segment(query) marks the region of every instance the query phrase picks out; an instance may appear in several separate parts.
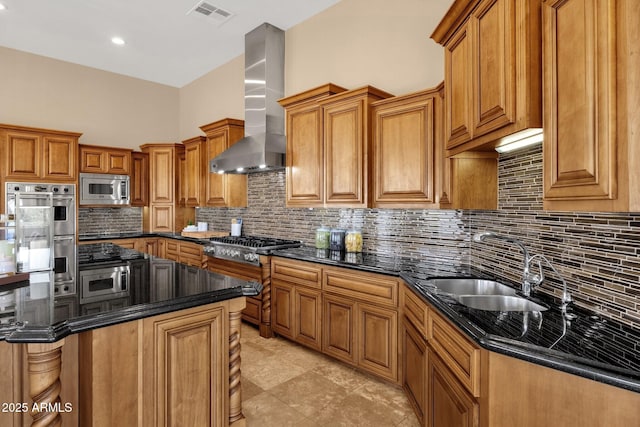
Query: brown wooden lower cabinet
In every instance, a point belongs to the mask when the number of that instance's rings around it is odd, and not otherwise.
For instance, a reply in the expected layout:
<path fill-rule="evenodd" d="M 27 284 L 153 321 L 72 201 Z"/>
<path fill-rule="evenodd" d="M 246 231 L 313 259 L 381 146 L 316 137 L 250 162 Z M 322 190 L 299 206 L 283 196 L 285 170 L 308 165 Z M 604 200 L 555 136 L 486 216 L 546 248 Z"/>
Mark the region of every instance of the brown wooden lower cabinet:
<path fill-rule="evenodd" d="M 435 427 L 534 427 L 555 425 L 589 427 L 637 425 L 640 415 L 640 394 L 571 374 L 482 349 L 434 308 L 415 296 L 409 288 L 404 287 L 401 294 L 403 318 L 401 329 L 401 352 L 402 386 L 422 426 Z"/>
<path fill-rule="evenodd" d="M 428 388 L 426 412 L 427 426 L 432 427 L 477 427 L 479 423 L 479 415 L 480 407 L 476 400 L 461 386 L 460 381 L 450 371 L 442 360 L 430 350 L 427 359 L 427 384 Z"/>
<path fill-rule="evenodd" d="M 32 425 L 93 426 L 225 426 L 243 423 L 240 383 L 240 313 L 244 306 L 244 298 L 238 298 L 87 331 L 50 344 L 12 344 L 0 341 L 0 374 L 0 397 L 3 402 L 25 402 L 30 411 L 0 411 L 0 425 L 16 427 L 31 424 L 31 402 L 54 402 L 58 393 L 62 408 L 69 408 L 68 412 L 46 414 Z"/>
<path fill-rule="evenodd" d="M 272 261 L 272 325 L 273 331 L 308 347 L 315 349 L 367 372 L 399 384 L 398 351 L 398 280 L 387 276 L 343 268 L 330 267 L 314 263 L 274 257 Z"/>
<path fill-rule="evenodd" d="M 322 348 L 324 353 L 355 366 L 356 362 L 356 342 L 355 337 L 356 329 L 355 302 L 349 299 L 336 296 L 335 295 L 325 294 L 323 298 L 323 325 Z"/>
<path fill-rule="evenodd" d="M 320 291 L 315 290 L 284 283 L 272 284 L 272 331 L 318 351 L 322 350 L 321 340 L 322 332 L 321 327 L 322 295 Z"/>
<path fill-rule="evenodd" d="M 414 410 L 420 424 L 425 426 L 425 416 L 427 400 L 427 360 L 428 356 L 426 340 L 416 329 L 411 323 L 404 320 L 401 333 L 402 363 L 403 368 L 402 379 L 402 385 L 408 399 Z"/>

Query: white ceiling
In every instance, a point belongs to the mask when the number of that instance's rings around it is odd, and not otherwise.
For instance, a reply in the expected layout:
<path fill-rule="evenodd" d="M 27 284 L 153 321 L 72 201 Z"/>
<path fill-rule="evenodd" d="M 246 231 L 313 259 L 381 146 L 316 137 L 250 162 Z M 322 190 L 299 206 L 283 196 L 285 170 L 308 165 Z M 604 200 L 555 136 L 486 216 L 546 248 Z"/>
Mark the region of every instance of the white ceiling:
<path fill-rule="evenodd" d="M 185 85 L 244 52 L 244 35 L 264 22 L 268 22 L 282 29 L 286 30 L 338 2 L 334 0 L 205 0 L 209 3 L 233 13 L 233 17 L 221 24 L 217 20 L 195 13 L 186 15 L 199 2 L 191 0 L 0 0 L 8 8 L 0 11 L 0 46 L 6 47 L 177 87 Z M 110 39 L 117 35 L 127 42 L 124 46 L 114 45 Z"/>

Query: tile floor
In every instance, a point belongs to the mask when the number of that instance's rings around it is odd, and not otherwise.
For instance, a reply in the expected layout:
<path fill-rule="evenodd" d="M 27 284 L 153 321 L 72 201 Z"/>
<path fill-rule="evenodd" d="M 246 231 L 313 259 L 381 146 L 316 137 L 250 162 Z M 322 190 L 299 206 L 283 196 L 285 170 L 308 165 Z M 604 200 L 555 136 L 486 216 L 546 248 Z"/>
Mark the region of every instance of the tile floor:
<path fill-rule="evenodd" d="M 306 427 L 353 426 L 382 427 L 413 427 L 419 424 L 401 388 L 384 382 L 316 352 L 279 337 L 268 339 L 261 338 L 256 328 L 243 323 L 241 335 L 243 413 L 247 420 L 247 427 L 281 427 L 285 426 Z"/>

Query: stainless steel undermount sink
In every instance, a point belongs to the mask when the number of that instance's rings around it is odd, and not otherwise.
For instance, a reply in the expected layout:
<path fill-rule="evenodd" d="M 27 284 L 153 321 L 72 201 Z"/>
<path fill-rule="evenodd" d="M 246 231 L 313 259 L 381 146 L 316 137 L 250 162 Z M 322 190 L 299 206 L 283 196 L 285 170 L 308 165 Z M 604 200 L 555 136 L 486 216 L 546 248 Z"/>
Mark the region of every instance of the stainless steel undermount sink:
<path fill-rule="evenodd" d="M 498 311 L 505 312 L 509 311 L 528 312 L 539 312 L 548 310 L 547 307 L 518 296 L 502 295 L 460 295 L 456 298 L 460 304 L 471 308 L 489 311 Z"/>
<path fill-rule="evenodd" d="M 490 280 L 470 278 L 439 278 L 428 281 L 441 292 L 456 295 L 516 295 L 516 290 L 506 285 Z"/>

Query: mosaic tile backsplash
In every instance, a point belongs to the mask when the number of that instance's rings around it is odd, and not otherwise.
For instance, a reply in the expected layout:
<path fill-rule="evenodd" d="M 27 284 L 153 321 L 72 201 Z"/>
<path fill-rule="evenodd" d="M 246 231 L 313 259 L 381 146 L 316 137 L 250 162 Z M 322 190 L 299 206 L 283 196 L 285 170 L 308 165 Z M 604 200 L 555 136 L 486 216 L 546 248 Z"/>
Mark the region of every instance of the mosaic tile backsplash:
<path fill-rule="evenodd" d="M 211 230 L 228 230 L 233 217 L 243 217 L 243 234 L 269 236 L 300 240 L 309 245 L 314 243 L 315 229 L 322 225 L 343 228 L 358 228 L 362 230 L 364 250 L 369 252 L 439 260 L 454 264 L 471 263 L 479 269 L 495 274 L 509 282 L 519 283 L 522 269 L 522 256 L 517 247 L 492 239 L 480 244 L 470 241 L 473 233 L 486 230 L 519 239 L 534 253 L 541 253 L 547 257 L 565 279 L 576 303 L 640 329 L 640 214 L 554 212 L 542 211 L 542 151 L 540 146 L 501 155 L 499 163 L 499 209 L 495 211 L 460 211 L 450 210 L 285 208 L 285 175 L 283 171 L 249 174 L 249 206 L 243 209 L 201 208 L 197 210 L 197 221 L 207 221 Z M 546 280 L 540 291 L 560 295 L 561 283 L 549 270 L 545 269 Z"/>
<path fill-rule="evenodd" d="M 479 269 L 495 275 L 510 283 L 519 283 L 522 269 L 522 256 L 517 247 L 497 240 L 488 240 L 483 243 L 472 242 L 471 234 L 486 230 L 521 240 L 531 252 L 545 255 L 564 278 L 576 303 L 640 329 L 640 213 L 610 213 L 558 212 L 544 211 L 542 201 L 542 153 L 541 146 L 501 155 L 499 163 L 499 209 L 494 211 L 423 210 L 415 209 L 367 209 L 285 208 L 285 175 L 283 171 L 249 175 L 249 207 L 241 209 L 197 208 L 197 221 L 207 221 L 211 230 L 229 230 L 232 217 L 243 217 L 243 234 L 268 236 L 300 240 L 309 245 L 314 245 L 315 229 L 322 225 L 346 229 L 355 228 L 362 230 L 364 250 L 372 253 L 438 260 L 456 265 L 471 263 Z M 142 231 L 142 208 L 81 208 L 79 212 L 79 233 L 84 235 Z M 539 290 L 560 296 L 562 284 L 549 269 L 544 269 L 547 279 Z"/>
<path fill-rule="evenodd" d="M 80 208 L 78 222 L 78 235 L 89 235 L 100 234 L 107 235 L 117 233 L 142 232 L 142 208 L 134 207 L 129 208 L 124 207 L 120 208 Z"/>

